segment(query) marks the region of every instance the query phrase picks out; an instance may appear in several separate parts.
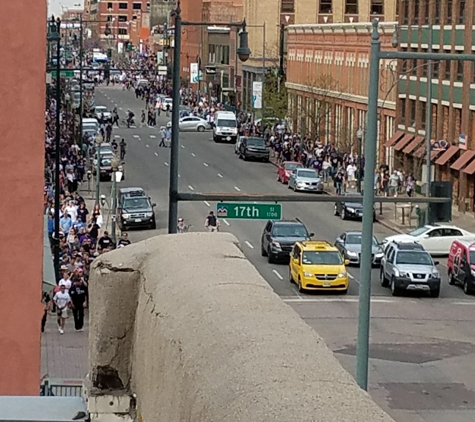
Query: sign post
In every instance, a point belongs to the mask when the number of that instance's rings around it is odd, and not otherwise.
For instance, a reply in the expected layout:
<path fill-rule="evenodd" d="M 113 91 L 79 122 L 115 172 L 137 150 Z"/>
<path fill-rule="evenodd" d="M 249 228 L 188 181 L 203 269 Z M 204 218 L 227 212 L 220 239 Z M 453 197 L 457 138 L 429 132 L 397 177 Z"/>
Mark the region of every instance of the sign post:
<path fill-rule="evenodd" d="M 74 70 L 63 70 L 61 71 L 60 72 L 60 78 L 74 78 Z M 53 70 L 55 71 L 51 71 L 51 76 L 56 79 L 57 71 Z"/>
<path fill-rule="evenodd" d="M 256 81 L 254 81 L 253 84 L 252 103 L 252 107 L 255 109 L 262 109 L 262 94 L 263 86 L 262 82 Z"/>
<path fill-rule="evenodd" d="M 220 217 L 230 219 L 259 220 L 266 220 L 270 219 L 274 220 L 278 220 L 282 219 L 282 205 L 280 204 L 247 203 L 239 203 L 217 203 L 217 216 Z"/>

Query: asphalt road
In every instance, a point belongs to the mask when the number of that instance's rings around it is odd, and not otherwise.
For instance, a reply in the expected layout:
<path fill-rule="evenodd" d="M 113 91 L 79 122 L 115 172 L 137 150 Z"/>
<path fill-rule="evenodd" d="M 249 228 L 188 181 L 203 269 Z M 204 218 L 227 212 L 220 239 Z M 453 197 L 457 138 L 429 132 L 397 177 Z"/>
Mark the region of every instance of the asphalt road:
<path fill-rule="evenodd" d="M 445 260 L 441 259 L 440 269 L 443 279 L 440 297 L 436 299 L 416 296 L 393 298 L 389 290 L 380 286 L 378 269 L 373 269 L 371 282 L 373 299 L 372 326 L 371 392 L 380 405 L 387 409 L 398 421 L 443 421 L 461 422 L 475 419 L 475 380 L 465 375 L 464 365 L 471 365 L 475 356 L 475 338 L 473 331 L 475 299 L 464 295 L 460 288 L 447 283 Z M 321 334 L 343 364 L 350 372 L 354 372 L 358 290 L 360 281 L 359 267 L 349 267 L 351 278 L 348 295 L 300 294 L 294 285 L 289 282 L 287 265 L 271 264 L 260 254 L 260 240 L 265 221 L 222 220 L 221 229 L 236 235 L 245 254 L 276 292 Z M 211 140 L 211 133 L 182 133 L 180 139 L 179 190 L 186 192 L 290 193 L 287 188 L 276 181 L 276 167 L 268 163 L 242 161 L 234 153 L 234 145 L 216 144 Z M 156 203 L 157 231 L 129 231 L 129 237 L 135 242 L 166 231 L 168 202 L 169 149 L 159 147 L 159 132 L 157 128 L 138 127 L 114 129 L 114 136 L 125 137 L 128 144 L 126 160 L 126 179 L 121 186 L 142 186 Z M 284 218 L 300 218 L 316 238 L 333 242 L 345 230 L 361 230 L 361 222 L 341 220 L 333 215 L 333 203 L 284 203 L 283 208 Z M 110 107 L 117 105 L 122 116 L 129 107 L 139 117 L 143 102 L 136 100 L 134 93 L 111 87 L 98 90 L 96 103 Z M 204 221 L 209 209 L 216 210 L 216 203 L 210 202 L 180 203 L 179 213 L 194 232 L 204 230 Z M 374 234 L 380 240 L 393 233 L 381 224 L 374 224 Z M 101 193 L 110 193 L 110 183 L 101 183 Z M 162 114 L 159 125 L 171 120 Z"/>

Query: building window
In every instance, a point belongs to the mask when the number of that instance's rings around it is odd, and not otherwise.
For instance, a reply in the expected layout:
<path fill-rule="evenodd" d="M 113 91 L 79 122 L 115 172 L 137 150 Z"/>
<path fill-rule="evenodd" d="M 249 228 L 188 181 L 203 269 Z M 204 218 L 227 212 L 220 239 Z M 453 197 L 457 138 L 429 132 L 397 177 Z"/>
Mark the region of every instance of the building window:
<path fill-rule="evenodd" d="M 410 126 L 414 127 L 415 126 L 416 116 L 416 101 L 414 100 L 410 100 Z"/>
<path fill-rule="evenodd" d="M 432 77 L 436 79 L 440 78 L 439 77 L 440 71 L 440 61 L 438 60 L 432 62 Z"/>
<path fill-rule="evenodd" d="M 459 8 L 458 23 L 463 24 L 465 21 L 464 16 L 465 18 L 465 12 L 466 0 L 459 0 Z"/>
<path fill-rule="evenodd" d="M 458 60 L 457 63 L 457 75 L 456 77 L 457 81 L 462 82 L 463 82 L 464 78 L 463 77 L 464 63 L 462 60 Z"/>
<path fill-rule="evenodd" d="M 420 101 L 421 107 L 421 129 L 424 130 L 426 129 L 427 123 L 426 115 L 427 111 L 427 103 L 422 101 Z"/>
<path fill-rule="evenodd" d="M 404 122 L 405 124 L 406 114 L 406 100 L 404 99 L 400 99 L 400 104 L 401 116 L 402 122 Z"/>
<path fill-rule="evenodd" d="M 220 63 L 222 64 L 229 65 L 229 53 L 230 51 L 229 46 L 225 45 L 227 46 L 220 46 Z"/>
<path fill-rule="evenodd" d="M 413 0 L 414 8 L 414 14 L 413 23 L 417 25 L 419 22 L 420 4 L 419 0 Z"/>
<path fill-rule="evenodd" d="M 113 19 L 112 15 L 107 15 L 107 19 L 106 17 L 107 22 L 112 22 L 112 17 Z"/>
<path fill-rule="evenodd" d="M 429 23 L 430 9 L 430 0 L 425 0 L 424 7 L 424 15 L 423 13 L 424 19 L 424 23 L 428 24 Z"/>
<path fill-rule="evenodd" d="M 345 14 L 358 14 L 358 0 L 346 0 L 345 9 Z"/>
<path fill-rule="evenodd" d="M 127 10 L 128 8 L 128 3 L 124 3 L 123 2 L 119 3 L 119 9 L 122 10 Z"/>
<path fill-rule="evenodd" d="M 216 57 L 216 50 L 215 45 L 211 44 L 210 46 L 209 44 L 208 62 L 211 63 L 215 63 Z"/>
<path fill-rule="evenodd" d="M 118 34 L 121 35 L 127 35 L 128 31 L 127 33 L 127 28 L 119 28 L 118 30 Z"/>
<path fill-rule="evenodd" d="M 371 3 L 371 14 L 374 15 L 384 15 L 384 0 L 372 0 Z"/>
<path fill-rule="evenodd" d="M 112 9 L 113 7 L 113 3 L 112 2 L 108 2 L 107 5 L 107 9 Z"/>
<path fill-rule="evenodd" d="M 427 77 L 428 73 L 428 61 L 426 60 L 422 60 L 421 63 L 422 73 L 422 77 Z M 423 51 L 426 52 L 428 51 Z"/>
<path fill-rule="evenodd" d="M 446 23 L 449 24 L 453 23 L 452 22 L 453 14 L 453 0 L 447 0 L 447 19 Z"/>
<path fill-rule="evenodd" d="M 445 60 L 445 65 L 444 69 L 443 78 L 442 79 L 446 80 L 450 80 L 451 62 L 450 60 Z"/>
<path fill-rule="evenodd" d="M 127 22 L 127 15 L 119 15 L 118 17 L 118 21 L 121 22 Z"/>
<path fill-rule="evenodd" d="M 281 13 L 294 13 L 294 0 L 281 0 Z"/>
<path fill-rule="evenodd" d="M 441 19 L 441 2 L 436 0 L 434 4 L 435 6 L 434 20 L 436 24 L 439 24 Z"/>
<path fill-rule="evenodd" d="M 404 9 L 403 22 L 404 24 L 408 24 L 409 22 L 409 0 L 405 0 L 404 3 Z"/>
<path fill-rule="evenodd" d="M 142 6 L 142 4 L 140 3 L 133 3 L 133 10 L 141 10 Z"/>
<path fill-rule="evenodd" d="M 331 14 L 332 12 L 332 0 L 320 0 L 319 11 L 319 13 L 324 14 Z"/>

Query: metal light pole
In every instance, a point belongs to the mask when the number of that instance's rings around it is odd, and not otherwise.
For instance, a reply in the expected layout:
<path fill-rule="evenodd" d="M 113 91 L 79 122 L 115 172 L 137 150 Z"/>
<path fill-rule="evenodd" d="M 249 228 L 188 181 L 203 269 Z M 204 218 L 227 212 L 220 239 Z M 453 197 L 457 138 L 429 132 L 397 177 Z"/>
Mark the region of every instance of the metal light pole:
<path fill-rule="evenodd" d="M 82 152 L 83 138 L 83 35 L 84 37 L 83 30 L 83 24 L 82 13 L 80 16 L 80 38 L 79 51 L 80 65 L 79 63 L 80 71 L 79 70 L 80 79 L 79 83 L 80 89 L 80 94 L 79 117 L 79 143 Z"/>
<path fill-rule="evenodd" d="M 357 144 L 358 149 L 357 153 L 358 157 L 357 176 L 357 193 L 361 193 L 362 171 L 362 165 L 361 167 L 362 162 L 361 158 L 362 154 L 362 144 L 364 133 L 361 127 L 360 127 L 356 133 L 358 146 Z"/>
<path fill-rule="evenodd" d="M 431 173 L 431 145 L 432 123 L 432 85 L 433 67 L 432 60 L 429 59 L 427 63 L 427 83 L 426 116 L 426 147 L 427 179 L 425 196 L 430 197 Z M 428 52 L 432 54 L 433 36 L 433 25 L 430 23 L 428 33 Z M 427 204 L 425 218 L 426 224 L 430 224 L 430 208 Z"/>
<path fill-rule="evenodd" d="M 367 390 L 368 380 L 368 367 L 370 320 L 371 281 L 372 259 L 373 224 L 374 190 L 374 181 L 372 176 L 375 172 L 376 162 L 377 129 L 379 82 L 379 58 L 381 46 L 378 28 L 378 21 L 374 19 L 371 41 L 370 81 L 369 85 L 367 133 L 365 145 L 365 168 L 368 175 L 364 181 L 362 235 L 362 251 L 360 268 L 361 280 L 359 287 L 359 302 L 358 325 L 356 379 L 360 387 Z"/>
<path fill-rule="evenodd" d="M 56 69 L 55 102 L 56 100 L 55 121 L 56 130 L 55 137 L 55 190 L 54 223 L 54 236 L 53 240 L 54 246 L 54 264 L 56 276 L 56 281 L 59 282 L 60 276 L 60 243 L 59 239 L 60 225 L 60 152 L 61 122 L 60 116 L 61 110 L 61 87 L 60 80 L 61 64 L 60 60 L 61 46 L 61 37 L 60 32 L 61 22 L 59 18 L 55 20 L 53 15 L 50 22 L 48 33 L 48 41 L 56 41 Z"/>
<path fill-rule="evenodd" d="M 101 145 L 103 141 L 103 137 L 99 134 L 98 134 L 95 141 L 96 141 L 96 160 L 97 158 L 96 167 L 96 194 L 95 196 L 96 204 L 100 204 L 100 145 Z"/>
<path fill-rule="evenodd" d="M 117 179 L 117 173 L 120 164 L 120 160 L 115 156 L 114 156 L 111 162 L 112 172 L 112 191 L 111 195 L 112 211 L 111 225 L 112 239 L 115 245 L 116 241 L 116 223 L 117 199 L 116 187 Z"/>

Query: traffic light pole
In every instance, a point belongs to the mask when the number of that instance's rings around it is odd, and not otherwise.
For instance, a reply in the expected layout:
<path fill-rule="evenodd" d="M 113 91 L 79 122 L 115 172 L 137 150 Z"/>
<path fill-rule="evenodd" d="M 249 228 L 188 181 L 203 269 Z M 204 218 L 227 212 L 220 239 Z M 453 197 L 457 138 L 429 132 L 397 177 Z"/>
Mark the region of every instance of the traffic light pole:
<path fill-rule="evenodd" d="M 83 52 L 83 35 L 84 37 L 83 28 L 83 24 L 82 15 L 80 15 L 80 39 L 79 54 L 80 62 L 79 66 L 80 78 L 79 84 L 80 88 L 80 95 L 79 118 L 79 143 L 82 152 L 83 138 L 83 59 L 84 61 Z"/>

